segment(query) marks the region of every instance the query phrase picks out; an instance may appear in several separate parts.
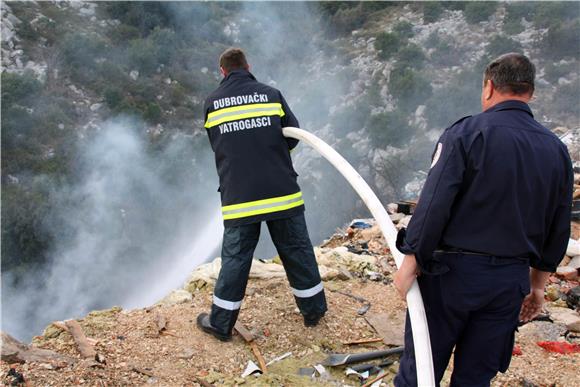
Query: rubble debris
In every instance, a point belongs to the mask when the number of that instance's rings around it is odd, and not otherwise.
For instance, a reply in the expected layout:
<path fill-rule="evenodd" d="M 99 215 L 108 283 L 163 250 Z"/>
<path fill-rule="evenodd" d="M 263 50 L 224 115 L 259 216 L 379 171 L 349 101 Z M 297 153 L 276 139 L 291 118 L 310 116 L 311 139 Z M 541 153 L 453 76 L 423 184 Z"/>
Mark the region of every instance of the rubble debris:
<path fill-rule="evenodd" d="M 560 324 L 555 324 L 551 322 L 545 321 L 532 321 L 519 328 L 520 333 L 524 336 L 529 337 L 535 341 L 558 341 L 566 333 L 567 329 L 564 325 Z"/>
<path fill-rule="evenodd" d="M 347 367 L 345 371 L 346 376 L 356 375 L 360 381 L 367 380 L 370 375 L 370 374 L 369 370 L 364 371 L 362 372 L 358 372 L 351 368 L 349 368 Z"/>
<path fill-rule="evenodd" d="M 260 365 L 261 373 L 267 373 L 267 366 L 265 361 L 254 339 L 255 339 L 254 335 L 250 332 L 238 321 L 235 324 L 234 328 L 243 338 L 250 346 Z"/>
<path fill-rule="evenodd" d="M 338 290 L 329 289 L 330 291 L 341 294 L 348 297 L 352 298 L 364 304 L 362 307 L 357 310 L 357 314 L 359 315 L 363 315 L 367 313 L 371 306 L 370 302 L 364 298 L 345 292 Z"/>
<path fill-rule="evenodd" d="M 374 351 L 362 353 L 344 354 L 331 354 L 320 364 L 330 366 L 336 366 L 354 363 L 379 358 L 386 357 L 390 355 L 398 355 L 402 354 L 404 347 L 397 347 L 392 349 L 378 351 Z"/>
<path fill-rule="evenodd" d="M 145 369 L 134 366 L 130 369 L 134 372 L 136 372 L 146 376 L 153 377 L 154 377 L 154 374 L 152 373 L 150 368 L 145 368 Z"/>
<path fill-rule="evenodd" d="M 1 352 L 1 360 L 10 363 L 23 363 L 27 362 L 52 363 L 61 363 L 72 364 L 76 362 L 74 358 L 46 349 L 36 348 L 32 346 L 24 344 L 4 332 L 0 332 L 0 336 L 2 345 Z"/>
<path fill-rule="evenodd" d="M 381 313 L 369 314 L 365 317 L 366 322 L 383 338 L 384 344 L 389 345 L 402 346 L 404 343 L 405 314 L 402 310 L 400 313 L 394 314 Z"/>
<path fill-rule="evenodd" d="M 519 356 L 523 355 L 523 353 L 520 346 L 515 344 L 512 350 L 512 355 L 515 356 Z"/>
<path fill-rule="evenodd" d="M 374 378 L 366 382 L 362 387 L 378 386 L 380 385 L 380 381 L 386 376 L 388 375 L 388 372 L 384 371 Z M 378 385 L 377 383 L 378 381 Z"/>
<path fill-rule="evenodd" d="M 287 352 L 271 360 L 267 363 L 266 362 L 266 366 L 268 366 L 277 362 L 285 359 L 288 357 L 292 356 L 292 352 Z"/>
<path fill-rule="evenodd" d="M 538 342 L 537 345 L 550 352 L 563 354 L 580 353 L 580 344 L 574 343 L 563 342 L 559 341 L 555 342 L 543 341 L 545 342 Z"/>
<path fill-rule="evenodd" d="M 580 332 L 580 317 L 579 313 L 573 310 L 566 308 L 549 306 L 548 309 L 551 317 L 555 323 L 559 323 L 566 326 L 567 329 L 574 332 Z"/>
<path fill-rule="evenodd" d="M 82 357 L 88 359 L 94 359 L 97 354 L 94 348 L 89 343 L 79 323 L 75 320 L 66 320 L 65 324 L 69 332 L 72 336 L 77 346 L 77 348 Z"/>
<path fill-rule="evenodd" d="M 364 339 L 351 341 L 341 343 L 344 345 L 354 345 L 365 344 L 381 342 L 383 341 L 383 338 L 372 338 L 368 339 Z"/>
<path fill-rule="evenodd" d="M 214 387 L 214 385 L 198 377 L 195 377 L 195 381 L 203 387 Z"/>
<path fill-rule="evenodd" d="M 156 313 L 155 320 L 156 320 L 157 330 L 159 335 L 164 331 L 165 331 L 167 327 L 166 328 L 167 323 L 166 318 L 160 313 Z"/>
<path fill-rule="evenodd" d="M 245 378 L 251 375 L 256 374 L 262 374 L 262 370 L 253 361 L 249 360 L 247 365 L 244 371 L 240 377 Z"/>
<path fill-rule="evenodd" d="M 559 266 L 556 271 L 556 275 L 564 280 L 573 281 L 578 279 L 578 270 L 572 267 L 568 266 Z"/>
<path fill-rule="evenodd" d="M 570 257 L 579 256 L 580 256 L 580 241 L 570 238 L 568 244 L 566 252 L 566 255 Z"/>
<path fill-rule="evenodd" d="M 576 286 L 569 291 L 567 295 L 566 303 L 568 307 L 572 309 L 576 309 L 579 307 L 580 301 L 580 286 Z"/>
<path fill-rule="evenodd" d="M 23 384 L 27 384 L 23 374 L 19 372 L 14 368 L 10 368 L 5 378 L 5 379 L 9 379 L 7 384 L 5 385 L 16 386 Z"/>
<path fill-rule="evenodd" d="M 177 289 L 172 292 L 157 303 L 162 305 L 167 306 L 175 305 L 183 303 L 191 302 L 193 298 L 192 293 L 191 293 L 184 289 Z"/>
<path fill-rule="evenodd" d="M 331 376 L 322 364 L 318 364 L 314 366 L 314 368 L 321 378 L 326 380 L 331 379 Z"/>
<path fill-rule="evenodd" d="M 298 373 L 298 375 L 303 376 L 307 376 L 314 379 L 316 371 L 313 367 L 308 367 L 306 368 L 299 368 Z"/>

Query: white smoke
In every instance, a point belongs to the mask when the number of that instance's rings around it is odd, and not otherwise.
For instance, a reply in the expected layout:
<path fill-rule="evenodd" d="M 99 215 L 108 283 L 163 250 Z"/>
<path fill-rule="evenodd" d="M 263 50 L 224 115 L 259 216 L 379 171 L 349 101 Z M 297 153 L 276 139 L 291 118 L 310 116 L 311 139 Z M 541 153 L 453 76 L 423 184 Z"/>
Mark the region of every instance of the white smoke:
<path fill-rule="evenodd" d="M 197 139 L 192 136 L 178 135 L 160 150 L 151 150 L 145 136 L 138 131 L 139 123 L 128 120 L 115 120 L 105 124 L 102 129 L 89 139 L 78 141 L 78 181 L 72 185 L 56 187 L 51 201 L 53 208 L 50 226 L 57 242 L 50 264 L 35 274 L 29 274 L 18 287 L 4 286 L 3 329 L 20 338 L 30 338 L 51 321 L 81 316 L 91 310 L 119 305 L 129 307 L 149 305 L 181 285 L 193 268 L 214 256 L 221 237 L 218 196 L 215 190 L 217 180 L 209 154 L 202 150 L 208 146 L 206 138 Z M 193 148 L 199 140 L 201 150 Z M 2 278 L 10 284 L 11 277 Z"/>

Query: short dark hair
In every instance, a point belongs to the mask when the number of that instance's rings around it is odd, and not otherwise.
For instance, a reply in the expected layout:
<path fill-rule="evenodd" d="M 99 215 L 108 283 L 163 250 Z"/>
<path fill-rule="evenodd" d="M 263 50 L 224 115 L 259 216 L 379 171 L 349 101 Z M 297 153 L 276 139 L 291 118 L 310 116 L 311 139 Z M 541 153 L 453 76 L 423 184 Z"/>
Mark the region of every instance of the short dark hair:
<path fill-rule="evenodd" d="M 486 67 L 484 73 L 484 84 L 490 79 L 493 83 L 495 89 L 502 93 L 511 93 L 517 95 L 527 94 L 532 95 L 534 91 L 535 65 L 523 54 L 513 52 L 502 55 L 489 63 Z"/>
<path fill-rule="evenodd" d="M 240 48 L 236 48 L 232 47 L 224 51 L 221 55 L 219 60 L 219 64 L 222 68 L 228 72 L 238 69 L 247 69 L 248 65 L 244 52 Z"/>

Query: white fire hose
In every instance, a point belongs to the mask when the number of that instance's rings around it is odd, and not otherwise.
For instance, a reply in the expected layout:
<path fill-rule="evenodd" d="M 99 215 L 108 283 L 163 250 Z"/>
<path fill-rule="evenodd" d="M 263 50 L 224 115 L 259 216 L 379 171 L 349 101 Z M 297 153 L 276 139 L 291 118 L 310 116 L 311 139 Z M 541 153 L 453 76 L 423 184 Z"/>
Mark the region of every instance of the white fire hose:
<path fill-rule="evenodd" d="M 359 174 L 342 156 L 326 143 L 311 133 L 294 127 L 284 127 L 283 132 L 284 136 L 294 138 L 304 142 L 311 146 L 334 166 L 346 179 L 355 190 L 364 202 L 377 222 L 387 242 L 398 268 L 400 267 L 405 256 L 398 251 L 395 244 L 397 232 L 388 214 L 373 191 Z M 412 328 L 416 361 L 418 386 L 435 386 L 430 340 L 425 311 L 417 281 L 415 280 L 407 295 L 407 302 Z"/>

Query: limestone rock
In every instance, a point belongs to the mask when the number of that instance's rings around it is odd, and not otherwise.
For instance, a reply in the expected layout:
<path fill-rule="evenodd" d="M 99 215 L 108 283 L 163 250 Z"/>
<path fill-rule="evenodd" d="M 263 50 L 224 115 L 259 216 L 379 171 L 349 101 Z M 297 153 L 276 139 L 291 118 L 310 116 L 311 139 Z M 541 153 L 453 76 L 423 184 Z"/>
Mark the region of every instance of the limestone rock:
<path fill-rule="evenodd" d="M 545 321 L 532 321 L 519 328 L 519 335 L 527 337 L 533 338 L 534 341 L 557 341 L 566 333 L 567 329 L 564 325 Z"/>
<path fill-rule="evenodd" d="M 570 330 L 576 332 L 580 332 L 580 315 L 575 311 L 567 308 L 553 307 L 548 307 L 548 310 L 553 321 L 560 324 L 564 325 Z"/>
<path fill-rule="evenodd" d="M 571 259 L 567 266 L 570 267 L 571 267 L 577 270 L 580 269 L 580 256 L 576 256 Z"/>
<path fill-rule="evenodd" d="M 569 241 L 568 246 L 566 251 L 566 255 L 572 257 L 579 256 L 580 254 L 580 242 L 576 240 L 573 239 L 569 239 Z"/>
<path fill-rule="evenodd" d="M 188 291 L 184 289 L 179 289 L 173 291 L 157 303 L 161 305 L 168 306 L 180 304 L 190 302 L 193 298 L 192 294 Z"/>
<path fill-rule="evenodd" d="M 578 270 L 572 267 L 568 266 L 561 266 L 557 268 L 556 275 L 561 278 L 567 280 L 576 280 L 578 277 Z"/>

